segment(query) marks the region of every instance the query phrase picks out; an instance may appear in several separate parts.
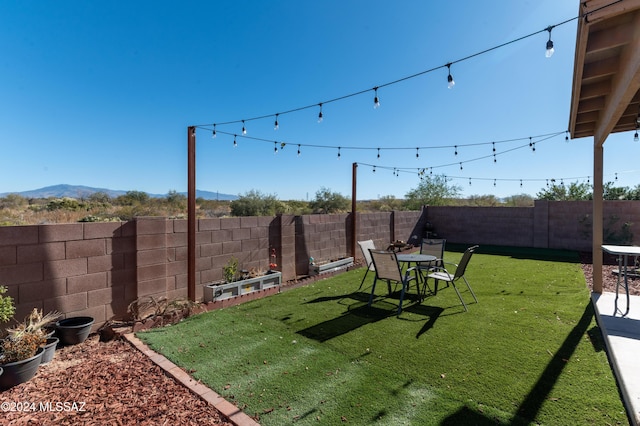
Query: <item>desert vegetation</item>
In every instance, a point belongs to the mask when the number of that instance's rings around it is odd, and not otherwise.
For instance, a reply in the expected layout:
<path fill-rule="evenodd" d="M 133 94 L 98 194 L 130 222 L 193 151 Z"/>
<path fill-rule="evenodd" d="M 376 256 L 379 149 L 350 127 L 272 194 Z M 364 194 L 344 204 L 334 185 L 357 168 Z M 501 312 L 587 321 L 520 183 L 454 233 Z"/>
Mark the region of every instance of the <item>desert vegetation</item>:
<path fill-rule="evenodd" d="M 186 218 L 187 208 L 187 197 L 171 189 L 164 197 L 152 197 L 142 191 L 128 191 L 123 195 L 112 197 L 102 191 L 80 198 L 28 198 L 15 193 L 0 197 L 0 226 L 12 226 L 36 224 L 86 222 L 127 221 L 139 216 L 158 216 L 172 218 Z M 236 200 L 210 200 L 199 197 L 196 201 L 196 213 L 199 218 L 233 216 L 268 216 L 280 214 L 332 214 L 352 211 L 350 198 L 322 186 L 311 201 L 291 200 L 281 200 L 274 194 L 266 194 L 254 189 L 238 196 Z M 401 200 L 390 195 L 371 200 L 357 200 L 356 207 L 359 212 L 418 210 L 424 205 L 441 206 L 528 207 L 534 204 L 534 197 L 527 194 L 519 194 L 503 198 L 499 198 L 491 194 L 475 195 L 465 198 L 460 196 L 462 189 L 443 176 L 427 176 Z M 587 183 L 568 183 L 552 181 L 539 191 L 535 198 L 553 201 L 592 200 L 592 187 Z M 615 186 L 611 181 L 604 185 L 604 200 L 640 200 L 640 184 L 633 188 Z"/>

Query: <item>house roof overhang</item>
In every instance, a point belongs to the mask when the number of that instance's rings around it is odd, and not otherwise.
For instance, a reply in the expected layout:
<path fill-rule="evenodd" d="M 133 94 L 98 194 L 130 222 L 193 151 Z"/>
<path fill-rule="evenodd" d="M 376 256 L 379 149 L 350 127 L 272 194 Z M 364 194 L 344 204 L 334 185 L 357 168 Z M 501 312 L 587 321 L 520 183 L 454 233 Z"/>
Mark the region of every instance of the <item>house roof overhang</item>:
<path fill-rule="evenodd" d="M 577 31 L 569 129 L 572 138 L 593 137 L 596 145 L 602 145 L 610 133 L 629 131 L 636 129 L 640 108 L 640 0 L 589 0 L 580 2 L 580 14 Z"/>

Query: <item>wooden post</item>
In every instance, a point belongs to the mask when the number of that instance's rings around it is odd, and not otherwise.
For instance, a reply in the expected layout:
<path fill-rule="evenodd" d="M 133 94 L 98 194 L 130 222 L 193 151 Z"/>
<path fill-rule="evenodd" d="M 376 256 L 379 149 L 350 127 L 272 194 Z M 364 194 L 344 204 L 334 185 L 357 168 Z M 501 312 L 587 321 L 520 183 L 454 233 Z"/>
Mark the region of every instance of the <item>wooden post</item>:
<path fill-rule="evenodd" d="M 188 300 L 196 302 L 195 288 L 196 276 L 195 258 L 196 244 L 196 176 L 195 172 L 196 162 L 196 134 L 195 127 L 189 125 L 188 130 L 188 221 L 188 262 L 187 266 L 188 290 Z"/>
<path fill-rule="evenodd" d="M 356 250 L 357 228 L 356 206 L 357 192 L 357 163 L 354 162 L 352 166 L 352 222 L 351 245 L 351 255 L 355 261 L 356 255 Z"/>
<path fill-rule="evenodd" d="M 601 247 L 603 243 L 603 144 L 596 142 L 594 145 L 594 174 L 593 197 L 593 205 L 592 242 L 592 268 L 593 292 L 601 294 L 603 289 L 603 280 L 602 276 L 603 270 L 603 255 Z"/>

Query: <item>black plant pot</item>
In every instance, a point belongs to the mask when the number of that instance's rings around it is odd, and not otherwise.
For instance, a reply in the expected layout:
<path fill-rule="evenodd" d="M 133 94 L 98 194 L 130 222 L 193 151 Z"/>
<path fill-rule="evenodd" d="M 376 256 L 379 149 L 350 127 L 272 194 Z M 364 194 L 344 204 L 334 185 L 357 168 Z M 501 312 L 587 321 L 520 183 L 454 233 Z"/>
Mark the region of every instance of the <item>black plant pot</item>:
<path fill-rule="evenodd" d="M 91 327 L 94 322 L 94 318 L 90 317 L 72 317 L 61 320 L 56 323 L 56 334 L 59 339 L 61 344 L 66 345 L 75 345 L 84 342 L 88 336 L 91 330 Z"/>
<path fill-rule="evenodd" d="M 55 337 L 50 337 L 46 339 L 46 344 L 43 346 L 44 350 L 43 354 L 41 358 L 41 364 L 46 364 L 52 361 L 54 357 L 56 348 L 59 342 L 59 338 Z"/>
<path fill-rule="evenodd" d="M 39 348 L 35 355 L 30 358 L 10 363 L 2 364 L 2 368 L 3 372 L 0 376 L 0 391 L 3 391 L 29 380 L 35 375 L 40 364 L 41 357 L 44 352 L 44 348 Z"/>

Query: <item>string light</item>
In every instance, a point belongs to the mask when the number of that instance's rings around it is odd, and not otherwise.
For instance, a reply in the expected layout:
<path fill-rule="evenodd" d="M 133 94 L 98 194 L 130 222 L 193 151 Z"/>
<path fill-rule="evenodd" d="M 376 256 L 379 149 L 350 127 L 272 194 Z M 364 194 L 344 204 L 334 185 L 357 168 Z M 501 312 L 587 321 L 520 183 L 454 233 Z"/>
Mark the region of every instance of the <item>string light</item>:
<path fill-rule="evenodd" d="M 463 170 L 462 162 L 458 163 L 460 164 L 460 170 Z"/>
<path fill-rule="evenodd" d="M 377 159 L 380 159 L 380 148 L 377 148 Z"/>
<path fill-rule="evenodd" d="M 237 142 L 236 137 L 238 136 L 234 134 L 233 147 L 236 148 L 237 146 Z"/>
<path fill-rule="evenodd" d="M 494 179 L 493 182 L 493 186 L 496 187 L 496 179 Z"/>
<path fill-rule="evenodd" d="M 247 134 L 247 131 L 245 125 L 245 120 L 242 120 L 242 134 L 245 135 Z"/>
<path fill-rule="evenodd" d="M 455 149 L 454 155 L 456 156 L 458 155 L 457 146 L 458 145 L 454 145 L 454 149 Z"/>
<path fill-rule="evenodd" d="M 376 108 L 380 107 L 380 104 L 377 92 L 378 88 L 379 87 L 375 87 L 374 90 L 375 94 L 374 99 L 374 109 L 378 109 Z"/>
<path fill-rule="evenodd" d="M 300 151 L 301 146 L 302 145 L 298 144 L 297 156 L 299 157 L 301 154 L 301 149 Z"/>
<path fill-rule="evenodd" d="M 568 144 L 569 140 L 568 131 L 569 130 L 565 131 L 565 142 L 567 142 Z"/>
<path fill-rule="evenodd" d="M 278 122 L 279 113 L 277 113 L 275 117 L 274 128 L 274 130 L 278 130 L 279 128 L 279 120 Z"/>
<path fill-rule="evenodd" d="M 601 7 L 580 15 L 565 20 L 554 25 L 551 25 L 544 29 L 536 31 L 508 41 L 471 54 L 443 65 L 438 66 L 410 75 L 376 86 L 375 89 L 383 87 L 389 86 L 433 72 L 445 66 L 448 70 L 447 82 L 449 88 L 452 88 L 455 84 L 450 68 L 452 64 L 469 60 L 534 36 L 546 30 L 549 34 L 545 56 L 550 57 L 554 51 L 551 36 L 552 29 L 558 26 L 564 25 L 578 19 L 585 18 L 594 13 L 619 3 L 621 0 L 612 0 L 612 2 Z M 336 102 L 368 92 L 371 89 L 367 89 L 340 96 L 329 100 L 323 101 L 323 103 Z M 287 111 L 281 111 L 280 114 L 286 114 L 295 112 L 314 107 L 318 105 L 322 106 L 322 103 L 297 107 Z M 259 116 L 247 119 L 246 121 L 266 118 L 274 115 L 273 113 L 268 115 Z M 216 123 L 220 125 L 236 123 L 240 122 L 237 120 L 223 123 Z M 321 113 L 318 117 L 321 118 Z"/>
<path fill-rule="evenodd" d="M 216 138 L 217 134 L 216 129 L 216 124 L 214 123 L 213 125 L 212 138 Z"/>
<path fill-rule="evenodd" d="M 322 103 L 319 103 L 318 106 L 319 106 L 318 123 L 321 123 L 323 120 Z"/>
<path fill-rule="evenodd" d="M 416 157 L 418 160 L 419 156 L 419 149 L 417 146 L 416 151 Z"/>
<path fill-rule="evenodd" d="M 341 157 L 341 149 L 342 148 L 338 147 L 338 152 L 337 157 L 338 161 Z"/>
<path fill-rule="evenodd" d="M 551 39 L 551 32 L 554 27 L 555 26 L 550 26 L 545 30 L 547 30 L 549 34 L 549 38 L 546 44 L 546 49 L 545 56 L 546 58 L 550 58 L 554 53 L 554 44 L 552 40 Z"/>
<path fill-rule="evenodd" d="M 634 141 L 636 142 L 640 141 L 640 136 L 639 138 L 638 130 L 640 127 L 640 125 L 636 124 L 636 130 L 634 136 Z"/>
<path fill-rule="evenodd" d="M 374 174 L 376 171 L 376 166 L 374 165 L 372 170 Z"/>
<path fill-rule="evenodd" d="M 447 79 L 448 83 L 447 87 L 450 89 L 451 89 L 455 86 L 455 82 L 452 75 L 451 76 L 450 68 L 452 64 L 453 63 L 447 63 L 446 66 L 448 70 L 448 75 Z"/>
<path fill-rule="evenodd" d="M 277 143 L 278 142 L 274 141 L 274 155 L 278 153 Z"/>

